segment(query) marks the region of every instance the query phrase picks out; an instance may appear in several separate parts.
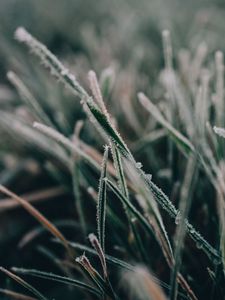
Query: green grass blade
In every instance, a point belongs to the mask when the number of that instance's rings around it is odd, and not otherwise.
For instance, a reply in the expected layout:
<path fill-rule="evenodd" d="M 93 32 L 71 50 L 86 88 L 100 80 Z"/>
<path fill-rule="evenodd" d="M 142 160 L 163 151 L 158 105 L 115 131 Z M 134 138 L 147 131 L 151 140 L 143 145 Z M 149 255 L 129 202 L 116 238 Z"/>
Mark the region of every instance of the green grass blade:
<path fill-rule="evenodd" d="M 102 169 L 100 178 L 99 183 L 98 197 L 97 212 L 97 224 L 98 236 L 100 244 L 103 250 L 103 253 L 105 250 L 105 227 L 106 207 L 106 183 L 104 179 L 106 176 L 106 172 L 108 155 L 108 151 L 109 147 L 107 145 L 105 148 L 102 165 Z"/>
<path fill-rule="evenodd" d="M 100 297 L 101 295 L 98 290 L 91 286 L 80 281 L 75 279 L 46 272 L 32 269 L 14 268 L 16 267 L 12 268 L 15 272 L 20 274 L 32 276 L 49 280 L 65 284 L 75 286 L 82 289 L 87 292 L 94 294 Z"/>
<path fill-rule="evenodd" d="M 121 191 L 126 198 L 129 198 L 128 190 L 125 177 L 122 163 L 121 158 L 120 152 L 119 151 L 114 143 L 111 143 L 111 148 L 113 159 L 114 164 L 118 180 L 119 187 Z"/>
<path fill-rule="evenodd" d="M 125 156 L 132 157 L 132 156 L 129 150 L 126 145 L 117 131 L 112 125 L 109 121 L 106 115 L 98 109 L 98 107 L 89 99 L 88 98 L 86 104 L 94 118 L 107 135 L 111 138 L 116 145 Z"/>
<path fill-rule="evenodd" d="M 142 215 L 133 205 L 120 191 L 109 179 L 105 178 L 104 180 L 105 180 L 108 186 L 120 200 L 122 203 L 122 204 L 126 206 L 129 210 L 140 222 L 147 231 L 148 232 L 151 234 L 153 233 L 150 225 L 147 221 Z"/>

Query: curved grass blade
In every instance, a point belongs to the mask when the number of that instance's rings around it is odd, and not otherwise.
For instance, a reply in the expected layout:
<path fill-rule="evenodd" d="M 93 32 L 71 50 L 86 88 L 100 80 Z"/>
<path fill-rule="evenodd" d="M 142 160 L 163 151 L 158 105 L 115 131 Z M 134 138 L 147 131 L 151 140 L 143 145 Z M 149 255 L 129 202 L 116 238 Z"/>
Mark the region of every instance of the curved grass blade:
<path fill-rule="evenodd" d="M 80 264 L 84 270 L 93 282 L 99 289 L 102 293 L 103 295 L 106 294 L 110 297 L 114 299 L 116 299 L 115 298 L 108 286 L 104 280 L 94 267 L 92 265 L 87 257 L 86 257 L 84 253 L 82 256 L 76 258 L 76 262 Z"/>
<path fill-rule="evenodd" d="M 18 196 L 14 193 L 9 190 L 5 187 L 1 185 L 0 186 L 0 192 L 1 192 L 14 199 L 26 210 L 40 223 L 54 236 L 59 239 L 60 239 L 63 244 L 70 254 L 72 255 L 71 250 L 69 246 L 67 241 L 60 231 L 56 228 L 54 224 L 53 224 L 48 220 L 35 208 L 28 202 L 22 198 Z"/>
<path fill-rule="evenodd" d="M 76 145 L 71 141 L 59 132 L 56 130 L 48 126 L 46 126 L 43 124 L 36 122 L 34 122 L 33 126 L 38 130 L 47 136 L 51 138 L 64 146 L 76 155 L 77 154 L 78 154 L 92 166 L 97 170 L 99 171 L 100 169 L 100 167 L 98 163 L 83 151 Z"/>
<path fill-rule="evenodd" d="M 12 270 L 17 273 L 25 275 L 28 275 L 53 281 L 65 284 L 75 286 L 84 290 L 92 294 L 94 294 L 100 297 L 101 295 L 98 290 L 93 287 L 78 280 L 76 280 L 72 278 L 67 277 L 58 275 L 57 274 L 49 273 L 42 271 L 31 269 L 15 268 L 15 266 Z"/>
<path fill-rule="evenodd" d="M 10 299 L 21 300 L 37 300 L 37 298 L 35 298 L 19 293 L 6 289 L 1 289 L 0 287 L 0 293 L 6 296 L 10 297 Z"/>
<path fill-rule="evenodd" d="M 21 285 L 28 290 L 35 296 L 39 299 L 42 300 L 49 300 L 44 296 L 32 286 L 28 283 L 18 276 L 2 267 L 0 267 L 0 271 L 1 271 Z"/>
<path fill-rule="evenodd" d="M 90 233 L 88 237 L 89 239 L 91 244 L 95 250 L 98 255 L 99 258 L 102 266 L 104 277 L 104 279 L 108 278 L 108 275 L 106 262 L 105 255 L 101 246 L 96 236 L 92 233 L 91 234 Z"/>
<path fill-rule="evenodd" d="M 110 281 L 108 272 L 107 267 L 105 256 L 105 255 L 101 246 L 96 236 L 92 233 L 93 234 L 89 234 L 89 239 L 91 243 L 91 244 L 96 251 L 100 260 L 102 266 L 103 272 L 103 277 L 105 282 L 106 288 L 107 289 L 109 290 L 108 294 L 112 296 L 113 299 L 117 299 L 117 297 L 113 289 Z"/>
<path fill-rule="evenodd" d="M 0 111 L 0 120 L 1 130 L 8 135 L 12 135 L 16 143 L 16 148 L 20 145 L 24 147 L 31 147 L 38 151 L 43 152 L 46 156 L 59 160 L 64 166 L 68 167 L 69 162 L 65 150 L 54 142 L 48 141 L 45 136 L 35 130 L 27 124 L 15 116 L 16 115 L 11 113 Z M 2 137 L 3 139 L 3 134 L 1 132 Z"/>

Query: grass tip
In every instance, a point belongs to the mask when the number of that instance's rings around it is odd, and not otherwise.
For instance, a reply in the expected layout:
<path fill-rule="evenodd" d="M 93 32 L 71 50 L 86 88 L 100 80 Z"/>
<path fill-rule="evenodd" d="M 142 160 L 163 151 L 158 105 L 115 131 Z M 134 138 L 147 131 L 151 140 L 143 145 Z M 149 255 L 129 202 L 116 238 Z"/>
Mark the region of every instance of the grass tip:
<path fill-rule="evenodd" d="M 94 233 L 90 233 L 88 236 L 88 238 L 92 244 L 92 241 L 96 240 L 96 237 Z"/>
<path fill-rule="evenodd" d="M 6 77 L 10 80 L 11 80 L 15 77 L 15 73 L 13 71 L 9 71 L 6 73 Z"/>
<path fill-rule="evenodd" d="M 225 138 L 225 129 L 220 127 L 214 126 L 213 129 L 216 134 L 220 136 Z"/>
<path fill-rule="evenodd" d="M 162 36 L 165 38 L 168 38 L 170 35 L 170 31 L 168 29 L 164 29 L 162 32 Z"/>
<path fill-rule="evenodd" d="M 144 106 L 146 106 L 148 102 L 148 100 L 145 95 L 144 93 L 140 92 L 138 94 L 138 99 L 140 103 Z"/>
<path fill-rule="evenodd" d="M 30 39 L 30 35 L 26 30 L 24 27 L 18 27 L 15 32 L 14 36 L 16 40 L 24 42 L 24 41 L 28 41 Z"/>

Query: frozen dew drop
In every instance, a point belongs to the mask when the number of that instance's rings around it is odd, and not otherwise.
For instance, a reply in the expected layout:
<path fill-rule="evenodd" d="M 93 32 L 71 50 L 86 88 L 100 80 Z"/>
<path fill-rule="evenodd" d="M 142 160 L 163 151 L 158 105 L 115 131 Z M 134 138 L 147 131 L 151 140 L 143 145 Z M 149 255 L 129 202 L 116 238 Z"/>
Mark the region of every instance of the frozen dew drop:
<path fill-rule="evenodd" d="M 144 177 L 147 183 L 150 184 L 151 184 L 152 178 L 152 174 L 145 174 Z"/>
<path fill-rule="evenodd" d="M 64 68 L 61 70 L 61 75 L 63 76 L 68 75 L 69 72 L 68 69 Z"/>
<path fill-rule="evenodd" d="M 201 242 L 197 242 L 196 245 L 196 246 L 198 249 L 202 249 L 203 247 L 202 243 Z"/>
<path fill-rule="evenodd" d="M 142 164 L 141 162 L 138 162 L 135 164 L 136 168 L 141 169 L 143 165 Z"/>
<path fill-rule="evenodd" d="M 213 264 L 215 265 L 219 265 L 221 263 L 221 259 L 218 257 L 219 258 L 215 258 L 217 257 L 213 258 Z"/>
<path fill-rule="evenodd" d="M 193 227 L 191 225 L 190 232 L 192 235 L 195 231 Z"/>

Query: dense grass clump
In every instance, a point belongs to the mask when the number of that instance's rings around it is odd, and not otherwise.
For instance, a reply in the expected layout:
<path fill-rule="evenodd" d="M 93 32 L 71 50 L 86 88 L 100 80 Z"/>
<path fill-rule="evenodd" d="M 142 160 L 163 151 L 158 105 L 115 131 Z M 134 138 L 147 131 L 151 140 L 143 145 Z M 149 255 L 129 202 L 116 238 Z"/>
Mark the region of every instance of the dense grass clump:
<path fill-rule="evenodd" d="M 80 30 L 75 40 L 66 27 L 65 10 L 71 18 L 68 8 L 56 1 L 55 8 L 60 8 L 57 18 L 49 12 L 39 12 L 45 25 L 49 16 L 61 27 L 61 34 L 55 42 L 49 41 L 58 35 L 51 25 L 47 36 L 29 23 L 30 31 L 21 26 L 15 30 L 13 41 L 4 37 L 14 35 L 5 24 L 2 28 L 3 44 L 1 55 L 6 58 L 3 68 L 7 69 L 7 81 L 0 88 L 3 101 L 0 106 L 1 158 L 0 189 L 1 195 L 0 203 L 1 223 L 6 229 L 0 240 L 2 247 L 0 254 L 1 287 L 0 292 L 4 299 L 132 299 L 193 299 L 225 299 L 225 129 L 224 67 L 223 43 L 219 51 L 215 49 L 219 28 L 214 32 L 200 30 L 198 17 L 193 22 L 194 34 L 192 39 L 185 32 L 185 18 L 192 15 L 193 10 L 188 7 L 174 23 L 162 22 L 162 11 L 153 0 L 151 5 L 155 10 L 158 23 L 151 14 L 150 23 L 133 16 L 127 29 L 125 15 L 129 12 L 136 12 L 135 3 L 121 2 L 121 12 L 113 3 L 109 14 L 104 2 L 88 16 L 83 12 L 87 23 L 77 20 Z M 195 9 L 205 23 L 210 14 L 219 18 L 219 2 L 212 8 L 204 9 L 195 4 Z M 186 39 L 171 38 L 176 32 L 176 21 L 182 25 L 181 29 Z M 148 4 L 143 0 L 140 5 L 148 16 Z M 67 0 L 70 10 L 79 5 Z M 179 7 L 178 1 L 170 1 L 174 7 Z M 122 34 L 127 36 L 127 45 L 123 42 Z M 166 24 L 171 30 L 163 29 Z M 31 1 L 33 7 L 40 7 Z M 59 49 L 61 43 L 65 48 Z"/>

